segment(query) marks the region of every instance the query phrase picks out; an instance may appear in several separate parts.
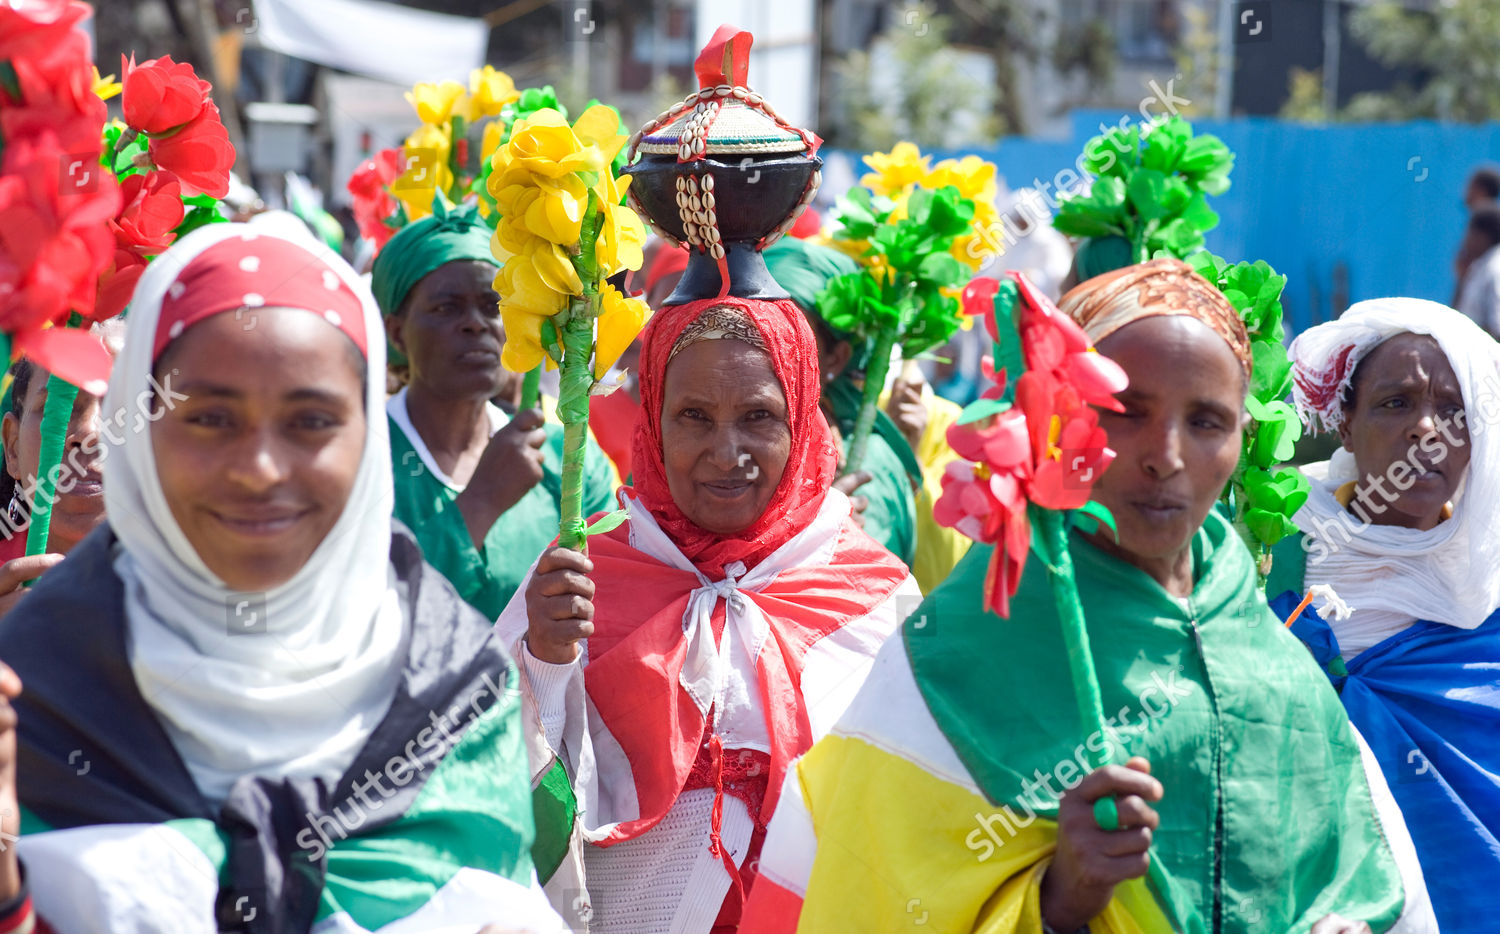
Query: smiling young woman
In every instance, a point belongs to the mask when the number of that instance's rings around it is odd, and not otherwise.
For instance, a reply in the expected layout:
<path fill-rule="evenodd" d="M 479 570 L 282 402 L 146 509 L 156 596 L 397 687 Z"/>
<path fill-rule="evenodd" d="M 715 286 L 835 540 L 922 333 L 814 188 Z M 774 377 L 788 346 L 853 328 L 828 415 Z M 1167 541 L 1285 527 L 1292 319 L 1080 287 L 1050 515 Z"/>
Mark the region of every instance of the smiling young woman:
<path fill-rule="evenodd" d="M 1314 584 L 1332 588 L 1344 607 L 1305 610 L 1292 625 L 1340 691 L 1351 721 L 1366 737 L 1407 818 L 1444 934 L 1476 934 L 1490 929 L 1488 881 L 1500 876 L 1500 796 L 1492 776 L 1500 772 L 1500 700 L 1493 675 L 1500 662 L 1500 548 L 1495 535 L 1500 514 L 1500 435 L 1493 418 L 1500 393 L 1500 347 L 1468 317 L 1434 302 L 1395 298 L 1356 303 L 1338 319 L 1301 333 L 1291 347 L 1296 403 L 1313 428 L 1336 431 L 1342 446 L 1328 461 L 1304 466 L 1312 492 L 1294 519 L 1301 532 L 1278 547 L 1266 593 L 1280 614 L 1289 615 Z"/>
<path fill-rule="evenodd" d="M 31 592 L 0 626 L 0 655 L 26 682 L 23 693 L 0 670 L 0 694 L 14 698 L 15 762 L 23 855 L 38 912 L 57 929 L 204 930 L 230 925 L 257 932 L 306 932 L 320 921 L 347 930 L 373 930 L 403 917 L 420 929 L 523 919 L 557 923 L 536 887 L 529 851 L 534 831 L 514 686 L 517 672 L 486 620 L 464 603 L 391 519 L 391 465 L 383 404 L 385 347 L 374 302 L 347 264 L 319 245 L 227 223 L 195 231 L 154 261 L 140 280 L 104 407 L 106 423 L 133 427 L 109 439 L 103 466 L 107 519 Z M 0 901 L 7 895 L 17 847 L 0 853 Z M 466 764 L 464 780 L 453 780 L 450 756 Z M 10 770 L 0 755 L 0 784 Z"/>

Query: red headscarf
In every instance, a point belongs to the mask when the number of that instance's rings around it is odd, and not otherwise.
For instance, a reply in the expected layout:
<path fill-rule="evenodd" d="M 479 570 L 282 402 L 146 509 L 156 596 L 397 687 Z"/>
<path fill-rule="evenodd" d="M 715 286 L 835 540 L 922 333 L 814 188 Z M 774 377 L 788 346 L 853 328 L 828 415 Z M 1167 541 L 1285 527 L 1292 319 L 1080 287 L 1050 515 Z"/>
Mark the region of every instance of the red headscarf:
<path fill-rule="evenodd" d="M 642 410 L 637 422 L 633 454 L 634 492 L 685 556 L 711 579 L 722 579 L 724 566 L 741 560 L 749 570 L 815 520 L 835 473 L 838 456 L 819 406 L 820 386 L 816 342 L 804 315 L 791 300 L 766 301 L 729 297 L 705 299 L 663 309 L 654 316 L 643 335 L 640 375 Z M 705 530 L 686 517 L 671 497 L 665 472 L 661 424 L 665 375 L 671 353 L 682 331 L 706 310 L 724 305 L 743 312 L 760 332 L 786 398 L 792 447 L 779 484 L 763 515 L 747 529 L 731 537 Z"/>

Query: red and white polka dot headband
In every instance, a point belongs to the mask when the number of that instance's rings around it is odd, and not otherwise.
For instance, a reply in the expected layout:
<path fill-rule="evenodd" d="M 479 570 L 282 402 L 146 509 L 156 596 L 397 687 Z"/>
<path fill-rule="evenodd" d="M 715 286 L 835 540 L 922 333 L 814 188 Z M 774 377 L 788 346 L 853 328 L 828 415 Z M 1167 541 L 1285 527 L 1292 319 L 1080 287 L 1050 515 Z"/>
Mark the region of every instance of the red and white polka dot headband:
<path fill-rule="evenodd" d="M 268 307 L 300 308 L 318 314 L 353 339 L 362 356 L 368 357 L 365 317 L 360 300 L 339 275 L 319 256 L 287 240 L 249 232 L 217 242 L 191 259 L 169 287 L 163 299 L 153 341 L 152 360 L 158 359 L 167 345 L 194 324 L 219 313 Z"/>

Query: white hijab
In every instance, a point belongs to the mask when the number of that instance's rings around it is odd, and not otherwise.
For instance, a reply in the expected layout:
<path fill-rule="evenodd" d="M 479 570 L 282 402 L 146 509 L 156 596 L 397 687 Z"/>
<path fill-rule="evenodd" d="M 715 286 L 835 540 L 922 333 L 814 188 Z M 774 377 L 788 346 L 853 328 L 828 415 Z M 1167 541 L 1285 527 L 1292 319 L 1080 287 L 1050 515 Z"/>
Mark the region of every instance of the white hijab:
<path fill-rule="evenodd" d="M 1420 618 L 1469 630 L 1481 624 L 1500 604 L 1500 429 L 1491 422 L 1500 412 L 1500 345 L 1464 315 L 1438 303 L 1404 297 L 1357 302 L 1337 320 L 1313 327 L 1296 338 L 1289 351 L 1294 367 L 1294 399 L 1304 418 L 1332 429 L 1342 420 L 1341 400 L 1359 360 L 1385 340 L 1405 332 L 1429 335 L 1437 341 L 1460 382 L 1470 438 L 1470 463 L 1452 501 L 1453 516 L 1428 531 L 1364 523 L 1336 501 L 1335 490 L 1357 477 L 1353 456 L 1342 448 L 1329 460 L 1302 468 L 1312 482 L 1311 495 L 1293 520 L 1310 538 L 1305 584 L 1329 584 L 1353 613 L 1333 626 L 1346 657 L 1351 657 Z"/>
<path fill-rule="evenodd" d="M 387 420 L 384 416 L 385 345 L 379 312 L 367 288 L 341 258 L 316 241 L 255 230 L 241 224 L 218 224 L 190 233 L 151 263 L 138 284 L 127 319 L 126 343 L 115 365 L 101 417 L 122 427 L 120 444 L 108 443 L 103 470 L 107 519 L 119 539 L 114 566 L 124 583 L 130 664 L 142 695 L 156 712 L 201 791 L 219 803 L 242 776 L 322 777 L 331 783 L 341 776 L 388 708 L 404 667 L 409 630 L 395 592 L 389 565 L 392 489 Z M 355 292 L 363 306 L 368 347 L 365 448 L 350 497 L 339 519 L 304 567 L 285 583 L 264 594 L 236 594 L 206 567 L 174 519 L 160 485 L 149 430 L 153 341 L 164 296 L 190 261 L 209 247 L 233 237 L 285 239 L 318 258 Z M 264 614 L 251 625 L 249 613 Z"/>

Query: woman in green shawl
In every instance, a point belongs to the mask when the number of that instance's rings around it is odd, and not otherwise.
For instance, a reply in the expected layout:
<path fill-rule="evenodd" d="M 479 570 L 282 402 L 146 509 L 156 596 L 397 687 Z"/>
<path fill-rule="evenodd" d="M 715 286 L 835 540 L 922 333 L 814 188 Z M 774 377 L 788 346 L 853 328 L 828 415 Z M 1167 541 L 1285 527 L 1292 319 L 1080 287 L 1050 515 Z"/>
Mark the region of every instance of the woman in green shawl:
<path fill-rule="evenodd" d="M 1061 305 L 1129 376 L 1122 412 L 1099 415 L 1117 455 L 1093 490 L 1114 517 L 1119 534 L 1073 532 L 1070 548 L 1106 717 L 1103 726 L 1081 724 L 1046 565 L 1031 554 L 1007 619 L 984 610 L 983 586 L 992 546 L 976 545 L 882 649 L 867 681 L 836 726 L 790 769 L 766 842 L 744 929 L 757 931 L 892 930 L 910 923 L 939 932 L 1141 934 L 1341 934 L 1437 931 L 1409 835 L 1378 767 L 1312 658 L 1266 608 L 1249 553 L 1214 504 L 1238 461 L 1250 361 L 1246 334 L 1235 311 L 1214 287 L 1176 260 L 1157 260 L 1082 283 Z M 1093 803 L 1113 796 L 1118 824 L 1100 825 Z M 1114 763 L 1091 771 L 1089 754 L 1108 750 Z"/>
<path fill-rule="evenodd" d="M 444 574 L 464 599 L 491 619 L 497 618 L 534 560 L 557 535 L 563 435 L 561 426 L 545 422 L 541 410 L 520 411 L 510 418 L 490 401 L 506 387 L 508 374 L 499 366 L 504 334 L 493 284 L 497 268 L 490 250 L 491 233 L 472 206 L 451 207 L 438 202 L 433 214 L 406 226 L 389 241 L 374 262 L 371 287 L 384 317 L 389 341 L 409 362 L 409 383 L 388 400 L 396 517 L 414 531 L 427 561 Z M 613 505 L 614 475 L 603 453 L 590 442 L 585 461 L 584 515 L 607 510 Z"/>
<path fill-rule="evenodd" d="M 863 373 L 870 351 L 869 345 L 829 326 L 817 311 L 816 296 L 833 276 L 857 269 L 853 261 L 835 250 L 785 236 L 762 252 L 773 278 L 786 289 L 808 319 L 817 341 L 823 388 L 822 408 L 845 450 L 862 402 Z M 878 412 L 861 468 L 871 479 L 857 488 L 867 504 L 862 514 L 864 531 L 910 566 L 914 561 L 917 545 L 916 492 L 923 482 L 922 466 L 898 427 L 884 412 Z"/>

